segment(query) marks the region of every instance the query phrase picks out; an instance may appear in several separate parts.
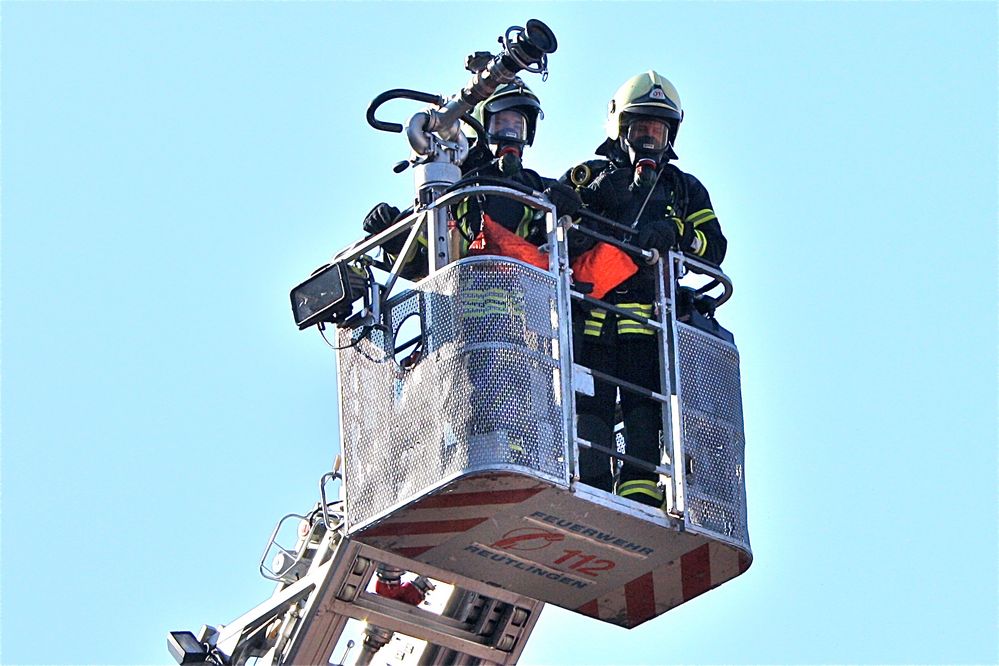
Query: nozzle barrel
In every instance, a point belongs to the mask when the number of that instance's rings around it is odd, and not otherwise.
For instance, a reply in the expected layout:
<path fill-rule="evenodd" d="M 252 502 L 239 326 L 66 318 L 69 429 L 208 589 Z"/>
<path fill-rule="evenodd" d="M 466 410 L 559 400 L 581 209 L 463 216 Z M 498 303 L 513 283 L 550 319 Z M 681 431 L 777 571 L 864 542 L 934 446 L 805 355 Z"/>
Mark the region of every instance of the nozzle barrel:
<path fill-rule="evenodd" d="M 498 87 L 513 80 L 520 71 L 539 67 L 547 63 L 547 55 L 557 50 L 557 41 L 551 29 L 540 20 L 530 19 L 524 29 L 517 26 L 511 27 L 501 41 L 505 48 L 475 73 L 457 97 L 447 103 L 434 124 L 438 127 L 446 127 L 457 121 L 460 116 L 470 111 L 479 103 L 489 98 Z M 508 38 L 512 31 L 518 31 L 512 40 Z"/>

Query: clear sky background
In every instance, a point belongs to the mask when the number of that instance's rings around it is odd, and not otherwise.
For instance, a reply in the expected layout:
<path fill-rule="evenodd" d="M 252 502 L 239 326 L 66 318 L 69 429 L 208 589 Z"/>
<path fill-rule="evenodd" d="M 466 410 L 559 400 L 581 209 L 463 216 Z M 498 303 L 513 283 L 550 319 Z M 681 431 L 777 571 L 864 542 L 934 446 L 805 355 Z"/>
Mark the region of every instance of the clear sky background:
<path fill-rule="evenodd" d="M 496 35 L 533 17 L 546 21 L 559 38 L 548 81 L 527 75 L 546 112 L 527 163 L 551 176 L 588 157 L 601 140 L 607 100 L 626 78 L 652 67 L 674 81 L 687 111 L 677 142 L 680 166 L 705 182 L 730 244 L 725 267 L 737 291 L 719 316 L 739 342 L 745 398 L 749 523 L 755 562 L 747 574 L 631 632 L 548 607 L 522 659 L 527 664 L 886 663 L 995 663 L 999 660 L 997 462 L 997 6 L 992 2 L 430 3 L 4 2 L 0 7 L 2 135 L 2 664 L 168 664 L 166 632 L 228 622 L 268 597 L 273 587 L 255 572 L 267 537 L 280 515 L 309 510 L 338 449 L 334 358 L 315 331 L 297 332 L 288 305 L 288 289 L 359 234 L 361 217 L 379 199 L 404 204 L 411 196 L 411 172 L 392 174 L 391 166 L 409 154 L 402 136 L 372 131 L 363 120 L 369 99 L 394 86 L 452 95 L 466 82 L 465 54 L 496 48 Z M 383 115 L 403 122 L 420 105 L 399 101 L 383 107 Z"/>

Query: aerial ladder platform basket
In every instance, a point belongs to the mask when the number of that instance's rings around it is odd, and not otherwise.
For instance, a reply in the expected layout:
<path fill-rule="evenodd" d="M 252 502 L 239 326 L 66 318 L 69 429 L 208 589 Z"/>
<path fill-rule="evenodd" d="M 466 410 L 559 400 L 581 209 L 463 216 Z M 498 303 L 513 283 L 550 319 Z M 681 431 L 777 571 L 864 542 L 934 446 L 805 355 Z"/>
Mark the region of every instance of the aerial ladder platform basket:
<path fill-rule="evenodd" d="M 468 257 L 448 264 L 386 303 L 386 326 L 378 331 L 341 330 L 337 352 L 347 535 L 359 542 L 624 627 L 633 627 L 741 574 L 751 562 L 745 498 L 744 434 L 737 348 L 719 326 L 686 323 L 677 318 L 675 269 L 694 268 L 728 284 L 718 270 L 676 253 L 657 264 L 665 279 L 659 318 L 651 323 L 662 331 L 663 392 L 645 392 L 663 405 L 664 458 L 658 467 L 667 499 L 664 510 L 641 505 L 577 482 L 578 446 L 594 446 L 576 436 L 575 394 L 592 392 L 594 372 L 573 362 L 571 301 L 592 300 L 571 288 L 558 225 L 553 223 L 552 272 L 505 257 Z M 471 187 L 442 198 L 440 205 L 487 190 L 495 197 L 501 188 Z M 511 191 L 506 194 L 541 207 L 545 201 Z"/>

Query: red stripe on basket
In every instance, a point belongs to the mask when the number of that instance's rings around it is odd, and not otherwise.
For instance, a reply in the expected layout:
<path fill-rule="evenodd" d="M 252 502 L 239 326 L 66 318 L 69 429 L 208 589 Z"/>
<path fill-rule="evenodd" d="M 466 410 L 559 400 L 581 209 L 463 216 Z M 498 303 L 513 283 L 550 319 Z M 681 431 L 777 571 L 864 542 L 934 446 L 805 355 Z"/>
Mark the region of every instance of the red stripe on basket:
<path fill-rule="evenodd" d="M 406 547 L 394 548 L 393 551 L 398 554 L 405 557 L 415 557 L 435 547 L 435 544 L 430 546 Z"/>
<path fill-rule="evenodd" d="M 594 599 L 577 608 L 577 612 L 591 617 L 598 618 L 599 608 L 597 600 Z"/>
<path fill-rule="evenodd" d="M 463 506 L 480 506 L 496 504 L 512 504 L 522 502 L 532 497 L 543 490 L 543 488 L 529 488 L 512 490 L 457 493 L 443 494 L 429 497 L 419 502 L 415 507 L 420 509 L 433 508 L 443 508 Z"/>
<path fill-rule="evenodd" d="M 652 572 L 649 572 L 631 581 L 625 585 L 625 596 L 627 617 L 629 626 L 633 626 L 651 618 L 655 616 L 655 591 Z"/>
<path fill-rule="evenodd" d="M 360 534 L 366 537 L 371 536 L 395 536 L 446 533 L 458 533 L 466 531 L 487 520 L 485 517 L 457 520 L 429 521 L 387 523 L 376 525 L 366 529 L 360 530 Z"/>
<path fill-rule="evenodd" d="M 681 556 L 681 577 L 684 602 L 709 590 L 711 586 L 710 573 L 710 564 L 708 544 L 707 543 Z"/>

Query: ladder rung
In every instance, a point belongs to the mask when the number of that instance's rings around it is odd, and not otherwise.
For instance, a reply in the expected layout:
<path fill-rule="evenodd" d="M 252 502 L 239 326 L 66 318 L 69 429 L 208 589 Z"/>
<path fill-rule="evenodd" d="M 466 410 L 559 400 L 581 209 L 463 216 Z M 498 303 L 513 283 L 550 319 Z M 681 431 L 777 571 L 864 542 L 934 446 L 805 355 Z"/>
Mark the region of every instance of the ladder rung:
<path fill-rule="evenodd" d="M 630 392 L 638 394 L 664 404 L 669 403 L 669 398 L 663 394 L 620 379 L 613 376 L 578 364 L 574 364 L 574 371 L 579 371 L 591 375 L 593 378 L 613 384 Z"/>
<path fill-rule="evenodd" d="M 673 471 L 672 464 L 661 464 L 657 466 L 648 462 L 603 446 L 595 444 L 590 441 L 577 436 L 575 441 L 579 446 L 604 453 L 610 456 L 628 463 L 640 468 L 663 475 L 671 476 Z"/>

